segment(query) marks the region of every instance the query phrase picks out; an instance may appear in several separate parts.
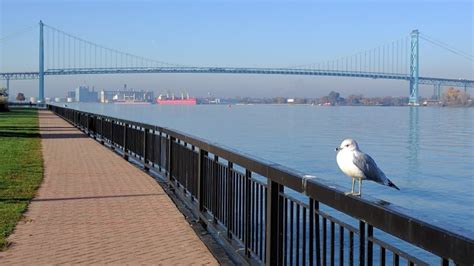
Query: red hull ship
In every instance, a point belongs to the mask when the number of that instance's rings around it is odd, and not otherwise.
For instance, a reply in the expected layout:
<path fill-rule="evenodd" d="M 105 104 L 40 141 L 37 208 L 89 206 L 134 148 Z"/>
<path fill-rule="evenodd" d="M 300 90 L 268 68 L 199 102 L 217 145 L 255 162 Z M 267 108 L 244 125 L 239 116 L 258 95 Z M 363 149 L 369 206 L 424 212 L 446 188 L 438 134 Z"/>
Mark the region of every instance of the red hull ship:
<path fill-rule="evenodd" d="M 174 96 L 170 98 L 166 96 L 161 95 L 156 99 L 156 103 L 157 103 L 161 105 L 195 105 L 198 103 L 197 102 L 196 98 L 190 98 L 189 95 L 186 99 L 182 96 L 181 98 L 174 98 Z"/>

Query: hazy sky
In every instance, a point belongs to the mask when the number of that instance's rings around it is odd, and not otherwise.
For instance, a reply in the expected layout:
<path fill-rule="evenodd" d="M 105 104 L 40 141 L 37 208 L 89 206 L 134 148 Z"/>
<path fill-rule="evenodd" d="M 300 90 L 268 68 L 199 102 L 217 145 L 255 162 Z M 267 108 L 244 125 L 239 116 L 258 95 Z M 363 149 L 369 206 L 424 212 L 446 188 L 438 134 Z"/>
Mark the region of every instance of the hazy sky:
<path fill-rule="evenodd" d="M 474 5 L 471 1 L 223 1 L 48 1 L 0 0 L 1 27 L 0 32 L 0 72 L 38 71 L 38 23 L 40 19 L 47 24 L 92 42 L 140 56 L 173 63 L 200 66 L 204 65 L 223 66 L 280 67 L 310 64 L 351 55 L 407 36 L 415 29 L 473 55 L 473 21 Z M 155 91 L 177 91 L 185 90 L 196 96 L 203 96 L 210 92 L 219 97 L 234 96 L 260 96 L 318 97 L 326 95 L 332 90 L 338 91 L 344 96 L 355 93 L 370 96 L 390 95 L 395 96 L 408 96 L 408 82 L 362 79 L 288 76 L 201 74 L 152 74 L 128 75 L 95 75 L 46 77 L 46 97 L 65 95 L 66 91 L 83 84 L 105 89 L 120 88 L 125 82 L 129 87 L 151 89 Z M 420 45 L 420 75 L 453 78 L 474 78 L 474 63 L 423 41 Z M 31 81 L 10 81 L 11 95 L 21 90 L 29 96 L 37 94 L 37 80 Z M 428 96 L 432 94 L 432 87 L 421 87 L 421 95 Z"/>

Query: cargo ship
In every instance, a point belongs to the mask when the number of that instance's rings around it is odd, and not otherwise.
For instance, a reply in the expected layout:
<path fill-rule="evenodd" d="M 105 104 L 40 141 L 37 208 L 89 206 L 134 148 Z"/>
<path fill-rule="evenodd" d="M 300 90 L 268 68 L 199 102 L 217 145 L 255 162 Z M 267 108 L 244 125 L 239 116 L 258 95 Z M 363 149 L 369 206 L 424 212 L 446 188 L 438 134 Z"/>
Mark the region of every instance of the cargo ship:
<path fill-rule="evenodd" d="M 156 103 L 162 105 L 195 105 L 198 103 L 197 102 L 196 98 L 190 97 L 187 95 L 186 99 L 182 93 L 181 98 L 175 98 L 173 94 L 170 98 L 169 95 L 159 95 L 156 100 Z"/>
<path fill-rule="evenodd" d="M 153 93 L 148 92 L 143 90 L 139 91 L 133 90 L 126 90 L 126 84 L 123 89 L 125 90 L 113 91 L 106 92 L 101 90 L 101 102 L 108 102 L 107 95 L 105 94 L 113 94 L 112 101 L 115 104 L 133 104 L 137 105 L 150 104 L 153 102 Z"/>

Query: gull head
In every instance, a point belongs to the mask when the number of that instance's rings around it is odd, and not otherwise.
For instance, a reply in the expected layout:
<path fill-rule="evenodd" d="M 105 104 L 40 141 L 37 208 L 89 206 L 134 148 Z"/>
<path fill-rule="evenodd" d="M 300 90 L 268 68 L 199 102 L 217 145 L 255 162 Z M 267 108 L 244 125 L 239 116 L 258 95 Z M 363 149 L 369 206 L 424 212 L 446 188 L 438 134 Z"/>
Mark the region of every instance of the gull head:
<path fill-rule="evenodd" d="M 358 150 L 358 145 L 356 141 L 352 139 L 347 139 L 343 140 L 339 147 L 336 148 L 337 153 L 338 152 L 343 151 L 351 151 Z"/>

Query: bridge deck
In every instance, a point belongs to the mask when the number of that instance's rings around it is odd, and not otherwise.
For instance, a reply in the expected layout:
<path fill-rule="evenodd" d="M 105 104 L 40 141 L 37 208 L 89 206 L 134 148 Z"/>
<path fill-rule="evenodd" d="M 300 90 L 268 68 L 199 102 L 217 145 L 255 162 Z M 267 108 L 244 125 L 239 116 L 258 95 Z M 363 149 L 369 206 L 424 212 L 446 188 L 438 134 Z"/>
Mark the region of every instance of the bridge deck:
<path fill-rule="evenodd" d="M 121 157 L 102 146 L 47 110 L 39 113 L 45 171 L 43 183 L 36 197 L 31 203 L 25 219 L 18 224 L 14 234 L 8 240 L 14 243 L 6 252 L 0 253 L 0 264 L 8 265 L 12 264 L 109 263 L 184 264 L 218 264 L 208 249 L 201 241 L 165 192 L 150 176 L 124 161 Z"/>
<path fill-rule="evenodd" d="M 45 76 L 68 75 L 111 74 L 134 74 L 157 73 L 180 73 L 197 74 L 201 73 L 208 74 L 254 74 L 277 75 L 298 75 L 321 76 L 344 77 L 362 78 L 400 80 L 410 81 L 410 75 L 407 73 L 391 73 L 377 72 L 319 69 L 263 68 L 227 67 L 124 67 L 118 68 L 79 68 L 57 69 L 49 69 L 44 72 Z M 420 76 L 418 80 L 419 84 L 464 87 L 474 87 L 474 80 L 425 77 Z M 39 79 L 39 72 L 5 72 L 0 74 L 0 79 L 10 80 Z"/>

